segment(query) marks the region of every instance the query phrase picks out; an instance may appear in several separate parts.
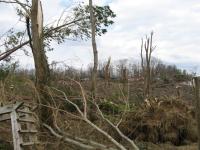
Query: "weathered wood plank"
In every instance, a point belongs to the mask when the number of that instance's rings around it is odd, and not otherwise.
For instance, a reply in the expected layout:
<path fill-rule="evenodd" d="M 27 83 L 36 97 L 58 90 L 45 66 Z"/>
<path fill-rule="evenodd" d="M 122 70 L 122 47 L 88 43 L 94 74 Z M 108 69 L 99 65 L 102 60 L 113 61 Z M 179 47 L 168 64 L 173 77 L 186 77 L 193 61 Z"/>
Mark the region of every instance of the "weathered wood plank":
<path fill-rule="evenodd" d="M 11 119 L 10 114 L 2 114 L 4 115 L 0 115 L 0 122 L 10 120 Z"/>
<path fill-rule="evenodd" d="M 36 135 L 37 132 L 36 127 L 36 125 L 31 123 L 26 123 L 28 129 L 32 131 L 35 131 L 36 131 L 35 133 L 33 132 L 31 133 L 33 134 L 29 134 L 29 141 L 32 142 L 37 143 L 38 142 L 37 133 Z M 33 119 L 34 114 L 31 114 L 27 113 L 26 116 L 27 118 L 35 120 L 34 117 Z M 27 107 L 23 110 L 29 112 L 30 112 L 30 108 Z"/>
<path fill-rule="evenodd" d="M 14 111 L 23 105 L 23 102 L 16 102 L 16 104 L 12 104 L 4 106 L 5 107 L 0 107 L 0 115 L 5 114 L 12 113 L 10 112 Z"/>
<path fill-rule="evenodd" d="M 38 142 L 28 142 L 24 143 L 21 143 L 21 146 L 31 146 L 41 144 Z"/>
<path fill-rule="evenodd" d="M 13 140 L 14 150 L 22 150 L 21 146 L 20 145 L 22 142 L 22 140 L 18 132 L 20 129 L 20 127 L 17 121 L 17 114 L 14 110 L 12 113 L 11 111 L 11 122 L 12 128 Z"/>
<path fill-rule="evenodd" d="M 0 115 L 5 114 L 11 113 L 14 109 L 13 105 L 7 105 L 9 106 L 0 107 Z"/>
<path fill-rule="evenodd" d="M 32 130 L 28 129 L 30 130 L 21 130 L 18 132 L 23 133 L 37 133 L 39 131 L 35 130 Z"/>
<path fill-rule="evenodd" d="M 21 118 L 17 120 L 20 122 L 26 122 L 31 123 L 35 123 L 35 120 L 31 119 L 21 119 Z"/>
<path fill-rule="evenodd" d="M 35 123 L 36 122 L 36 118 L 34 118 L 34 113 L 30 111 L 30 109 L 29 105 L 24 106 L 22 102 L 17 102 L 17 103 L 5 106 L 4 107 L 0 107 L 0 121 L 11 120 L 12 129 L 13 141 L 14 150 L 23 150 L 24 148 L 24 146 L 32 146 L 33 149 L 36 149 L 33 147 L 39 144 L 40 144 L 37 139 L 37 131 Z M 23 142 L 23 138 L 24 136 L 28 137 L 29 140 L 27 142 Z M 26 125 L 26 126 L 22 131 L 20 122 L 22 125 Z"/>

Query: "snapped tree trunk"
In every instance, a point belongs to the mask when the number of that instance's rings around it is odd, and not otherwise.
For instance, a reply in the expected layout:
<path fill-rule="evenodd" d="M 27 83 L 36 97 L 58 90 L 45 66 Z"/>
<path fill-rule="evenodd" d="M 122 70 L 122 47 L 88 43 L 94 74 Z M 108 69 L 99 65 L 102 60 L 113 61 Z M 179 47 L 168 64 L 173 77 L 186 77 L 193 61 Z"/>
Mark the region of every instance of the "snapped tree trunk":
<path fill-rule="evenodd" d="M 151 79 L 150 81 L 151 77 L 151 72 L 150 63 L 148 60 L 146 68 L 146 74 L 145 81 L 146 79 L 145 84 L 145 96 L 148 97 L 149 97 L 150 93 L 150 89 Z"/>
<path fill-rule="evenodd" d="M 92 45 L 93 49 L 94 61 L 92 75 L 92 83 L 91 90 L 92 94 L 95 98 L 96 95 L 97 77 L 98 59 L 98 53 L 97 48 L 96 41 L 95 37 L 96 33 L 95 18 L 93 8 L 92 0 L 89 0 L 89 4 L 90 16 L 91 27 L 92 39 Z"/>
<path fill-rule="evenodd" d="M 44 50 L 43 37 L 43 19 L 42 8 L 40 0 L 32 0 L 31 17 L 32 40 L 32 51 L 34 59 L 35 67 L 35 74 L 36 78 L 35 82 L 36 88 L 39 94 L 40 98 L 40 99 L 39 103 L 43 105 L 48 105 L 49 103 L 48 95 L 46 91 L 46 86 L 48 86 L 49 82 L 50 73 L 47 58 Z M 52 122 L 52 117 L 47 107 L 42 107 L 42 106 L 38 108 L 40 108 L 39 117 L 41 122 L 43 122 L 51 124 Z"/>
<path fill-rule="evenodd" d="M 146 41 L 144 43 L 142 38 L 141 51 L 141 64 L 142 70 L 144 77 L 144 94 L 147 99 L 150 95 L 151 78 L 151 59 L 153 50 L 157 47 L 153 46 L 153 32 L 151 32 L 150 37 L 146 37 Z M 145 51 L 145 63 L 144 65 L 143 51 Z"/>
<path fill-rule="evenodd" d="M 111 58 L 110 56 L 105 67 L 104 72 L 104 76 L 106 84 L 107 87 L 109 85 L 110 75 L 110 69 L 109 71 L 110 68 Z"/>

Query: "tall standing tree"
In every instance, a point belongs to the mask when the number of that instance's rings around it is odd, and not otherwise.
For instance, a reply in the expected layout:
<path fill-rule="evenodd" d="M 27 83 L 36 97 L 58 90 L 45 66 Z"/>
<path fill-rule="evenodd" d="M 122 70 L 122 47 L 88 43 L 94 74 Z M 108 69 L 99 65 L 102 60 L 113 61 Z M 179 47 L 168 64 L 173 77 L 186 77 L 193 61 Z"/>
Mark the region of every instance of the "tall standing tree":
<path fill-rule="evenodd" d="M 92 39 L 93 55 L 94 59 L 93 64 L 94 62 L 93 66 L 92 77 L 92 84 L 91 88 L 92 94 L 95 98 L 96 94 L 96 90 L 97 78 L 98 60 L 98 52 L 96 42 L 96 22 L 95 24 L 96 20 L 94 14 L 93 4 L 92 0 L 89 0 L 89 5 L 90 15 L 91 29 Z"/>
<path fill-rule="evenodd" d="M 44 49 L 44 44 L 43 21 L 43 15 L 42 6 L 40 0 L 32 0 L 31 13 L 31 28 L 32 38 L 31 36 L 32 42 L 32 47 L 31 45 L 34 60 L 35 66 L 35 74 L 36 78 L 35 82 L 36 88 L 40 96 L 40 102 L 43 106 L 46 105 L 46 106 L 49 105 L 50 100 L 46 91 L 47 91 L 46 88 L 49 84 L 50 73 L 47 58 Z M 40 107 L 40 113 L 39 113 L 41 121 L 43 122 L 47 122 L 51 124 L 52 122 L 50 113 L 47 112 L 51 111 L 45 107 Z"/>

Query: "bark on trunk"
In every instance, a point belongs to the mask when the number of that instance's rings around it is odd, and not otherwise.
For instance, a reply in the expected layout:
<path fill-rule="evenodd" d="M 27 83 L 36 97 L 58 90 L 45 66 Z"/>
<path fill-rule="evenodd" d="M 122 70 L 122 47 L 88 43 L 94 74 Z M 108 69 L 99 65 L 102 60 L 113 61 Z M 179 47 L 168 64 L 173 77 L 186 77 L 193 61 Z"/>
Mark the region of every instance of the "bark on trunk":
<path fill-rule="evenodd" d="M 95 18 L 93 8 L 92 0 L 89 0 L 90 16 L 91 27 L 92 35 L 92 45 L 93 49 L 94 61 L 92 75 L 92 86 L 91 88 L 92 94 L 95 98 L 96 94 L 97 75 L 98 61 L 98 54 L 96 42 L 95 36 L 96 32 L 95 22 Z"/>
<path fill-rule="evenodd" d="M 44 50 L 43 39 L 43 21 L 41 17 L 42 17 L 42 13 L 41 4 L 40 0 L 32 0 L 31 19 L 32 39 L 32 43 L 33 47 L 32 51 L 34 59 L 35 67 L 35 74 L 36 78 L 35 82 L 36 88 L 39 93 L 40 97 L 40 99 L 39 103 L 43 105 L 48 105 L 49 103 L 48 95 L 46 92 L 46 86 L 48 86 L 49 82 L 50 73 L 46 55 Z M 50 123 L 51 125 L 52 121 L 51 114 L 47 108 L 48 107 L 40 107 L 39 117 L 41 122 Z"/>

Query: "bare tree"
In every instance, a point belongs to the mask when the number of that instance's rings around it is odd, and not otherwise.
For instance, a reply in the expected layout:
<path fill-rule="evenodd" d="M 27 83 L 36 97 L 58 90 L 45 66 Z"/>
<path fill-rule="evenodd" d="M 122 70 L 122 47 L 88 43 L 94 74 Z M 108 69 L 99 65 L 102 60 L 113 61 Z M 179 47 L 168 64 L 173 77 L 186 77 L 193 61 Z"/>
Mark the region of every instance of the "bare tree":
<path fill-rule="evenodd" d="M 144 42 L 142 38 L 141 51 L 141 64 L 144 75 L 145 80 L 144 87 L 144 91 L 145 97 L 149 97 L 150 93 L 151 76 L 151 63 L 152 53 L 156 47 L 157 46 L 153 46 L 153 30 L 150 35 L 150 37 L 145 36 L 147 37 L 146 38 Z M 145 53 L 145 59 L 144 61 L 143 54 L 143 50 Z"/>
<path fill-rule="evenodd" d="M 92 0 L 89 0 L 90 16 L 91 27 L 92 37 L 92 45 L 93 49 L 94 61 L 92 75 L 92 85 L 91 90 L 94 97 L 96 94 L 96 86 L 97 78 L 96 80 L 97 76 L 98 62 L 98 54 L 96 42 L 95 36 L 96 32 L 96 28 L 95 21 L 96 23 L 95 19 L 93 7 Z"/>

